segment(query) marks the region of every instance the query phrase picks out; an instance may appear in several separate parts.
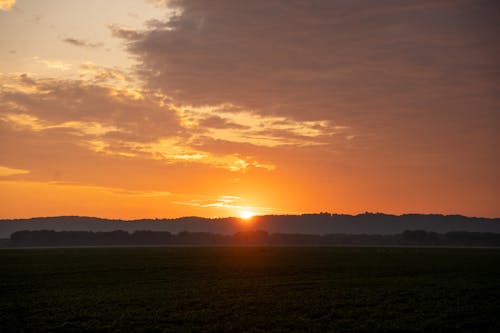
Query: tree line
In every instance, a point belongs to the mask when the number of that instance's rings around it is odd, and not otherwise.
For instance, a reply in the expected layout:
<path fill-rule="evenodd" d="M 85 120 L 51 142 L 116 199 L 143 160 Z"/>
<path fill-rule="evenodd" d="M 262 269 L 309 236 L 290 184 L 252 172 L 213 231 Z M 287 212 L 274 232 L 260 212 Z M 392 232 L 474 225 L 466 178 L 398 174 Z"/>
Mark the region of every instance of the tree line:
<path fill-rule="evenodd" d="M 62 231 L 44 230 L 32 231 L 25 230 L 15 232 L 11 235 L 8 245 L 13 246 L 76 246 L 127 245 L 179 245 L 232 246 L 246 245 L 273 246 L 324 246 L 347 245 L 386 245 L 390 246 L 405 245 L 440 246 L 483 246 L 500 247 L 500 234 L 462 231 L 455 231 L 444 233 L 438 233 L 421 230 L 408 230 L 399 234 L 387 235 L 361 234 L 327 234 L 323 235 L 303 234 L 271 233 L 264 231 L 243 231 L 228 235 L 204 232 L 180 232 L 176 234 L 164 231 L 139 231 L 129 232 L 120 230 L 105 232 L 81 231 Z"/>

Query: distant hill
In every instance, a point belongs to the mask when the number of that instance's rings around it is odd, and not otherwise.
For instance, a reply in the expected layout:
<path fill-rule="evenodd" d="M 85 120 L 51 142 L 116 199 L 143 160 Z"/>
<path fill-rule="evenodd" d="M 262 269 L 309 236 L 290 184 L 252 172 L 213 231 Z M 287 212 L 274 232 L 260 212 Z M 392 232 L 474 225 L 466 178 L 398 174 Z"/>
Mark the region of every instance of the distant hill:
<path fill-rule="evenodd" d="M 460 231 L 500 233 L 500 218 L 487 218 L 467 217 L 458 215 L 416 214 L 408 214 L 399 216 L 377 213 L 367 213 L 356 215 L 348 215 L 322 213 L 318 214 L 288 215 L 278 215 L 256 216 L 247 221 L 237 218 L 224 218 L 212 219 L 196 217 L 186 217 L 174 219 L 146 219 L 126 221 L 74 216 L 50 217 L 44 217 L 25 219 L 0 220 L 0 238 L 8 238 L 14 232 L 24 230 L 84 231 L 105 231 L 122 230 L 130 232 L 142 230 L 159 231 L 167 231 L 173 233 L 178 233 L 183 231 L 194 232 L 204 232 L 228 235 L 242 231 L 255 230 L 262 230 L 271 233 L 294 233 L 320 235 L 337 233 L 350 234 L 376 234 L 385 235 L 398 234 L 408 230 L 424 230 L 430 232 L 444 233 L 452 231 Z"/>

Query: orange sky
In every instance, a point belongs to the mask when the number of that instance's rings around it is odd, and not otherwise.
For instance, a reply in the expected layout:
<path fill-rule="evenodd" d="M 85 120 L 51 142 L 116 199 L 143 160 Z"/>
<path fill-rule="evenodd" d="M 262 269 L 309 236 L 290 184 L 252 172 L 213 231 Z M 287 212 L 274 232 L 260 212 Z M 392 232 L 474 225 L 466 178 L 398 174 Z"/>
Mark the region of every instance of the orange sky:
<path fill-rule="evenodd" d="M 371 211 L 391 213 L 437 213 L 500 217 L 500 60 L 500 7 L 496 1 L 421 1 L 413 3 L 385 0 L 378 2 L 310 1 L 302 3 L 235 0 L 212 3 L 200 0 L 108 0 L 66 1 L 0 0 L 0 31 L 0 62 L 0 218 L 64 215 L 83 215 L 114 218 L 201 216 L 237 216 L 246 211 L 258 214 L 278 214 L 311 212 L 356 213 Z"/>

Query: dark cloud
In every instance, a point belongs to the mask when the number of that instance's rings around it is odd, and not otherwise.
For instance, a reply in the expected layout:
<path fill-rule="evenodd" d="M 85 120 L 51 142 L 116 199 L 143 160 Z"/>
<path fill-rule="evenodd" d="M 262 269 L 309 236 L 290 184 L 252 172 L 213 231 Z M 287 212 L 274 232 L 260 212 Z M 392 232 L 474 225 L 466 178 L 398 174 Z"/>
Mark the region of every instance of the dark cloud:
<path fill-rule="evenodd" d="M 235 123 L 221 117 L 217 116 L 213 116 L 203 119 L 199 122 L 199 125 L 205 128 L 227 129 L 248 129 L 249 127 L 247 126 Z"/>
<path fill-rule="evenodd" d="M 140 33 L 136 30 L 131 28 L 119 26 L 114 24 L 109 26 L 112 36 L 120 38 L 122 38 L 130 40 L 134 40 L 140 38 Z"/>
<path fill-rule="evenodd" d="M 402 123 L 419 120 L 422 126 L 432 123 L 434 112 L 446 113 L 448 117 L 457 117 L 456 109 L 484 109 L 487 103 L 499 106 L 497 73 L 500 69 L 498 58 L 500 47 L 495 38 L 500 34 L 498 7 L 494 1 L 423 1 L 416 3 L 393 1 L 221 1 L 214 3 L 198 0 L 181 0 L 168 3 L 182 9 L 178 15 L 164 22 L 152 22 L 147 30 L 141 32 L 116 29 L 113 35 L 125 38 L 129 49 L 141 61 L 140 72 L 150 86 L 161 89 L 182 103 L 197 105 L 231 103 L 257 113 L 282 115 L 299 119 L 328 119 L 364 130 L 373 129 L 373 123 L 387 131 Z M 458 114 L 462 123 L 474 117 L 470 111 Z"/>
<path fill-rule="evenodd" d="M 326 98 L 372 95 L 390 89 L 399 95 L 441 75 L 448 76 L 457 69 L 472 71 L 462 66 L 481 63 L 484 70 L 499 65 L 494 58 L 498 47 L 494 40 L 483 39 L 479 48 L 471 49 L 474 43 L 479 44 L 477 23 L 492 36 L 498 29 L 498 24 L 493 24 L 488 7 L 468 2 L 443 2 L 437 7 L 431 2 L 421 2 L 419 7 L 398 0 L 373 3 L 354 1 L 265 2 L 245 1 L 224 1 L 214 4 L 203 1 L 187 0 L 173 2 L 184 10 L 182 14 L 162 24 L 157 22 L 149 31 L 128 35 L 120 30 L 115 35 L 131 40 L 130 49 L 142 58 L 144 71 L 151 74 L 151 83 L 169 91 L 180 89 L 179 97 L 201 103 L 238 102 L 247 105 L 264 106 L 318 98 L 325 102 Z M 323 107 L 328 110 L 333 105 L 331 101 Z"/>
<path fill-rule="evenodd" d="M 74 46 L 88 48 L 96 48 L 101 47 L 105 44 L 101 43 L 95 43 L 87 41 L 83 39 L 81 39 L 68 37 L 62 39 L 63 42 Z"/>
<path fill-rule="evenodd" d="M 151 21 L 144 31 L 115 30 L 114 35 L 124 39 L 128 49 L 140 62 L 138 72 L 150 87 L 161 90 L 179 103 L 197 106 L 226 104 L 254 113 L 298 120 L 327 120 L 335 124 L 349 127 L 353 143 L 343 143 L 344 147 L 363 145 L 372 152 L 397 164 L 410 154 L 429 161 L 429 156 L 445 158 L 451 163 L 460 163 L 465 155 L 469 159 L 498 160 L 500 136 L 494 129 L 500 127 L 500 97 L 499 62 L 500 7 L 496 1 L 488 0 L 479 2 L 464 0 L 407 2 L 396 0 L 372 1 L 258 1 L 237 0 L 209 2 L 201 0 L 168 1 L 167 6 L 178 7 L 179 14 L 164 21 Z M 268 134 L 282 135 L 269 129 Z M 333 135 L 330 142 L 336 144 Z"/>

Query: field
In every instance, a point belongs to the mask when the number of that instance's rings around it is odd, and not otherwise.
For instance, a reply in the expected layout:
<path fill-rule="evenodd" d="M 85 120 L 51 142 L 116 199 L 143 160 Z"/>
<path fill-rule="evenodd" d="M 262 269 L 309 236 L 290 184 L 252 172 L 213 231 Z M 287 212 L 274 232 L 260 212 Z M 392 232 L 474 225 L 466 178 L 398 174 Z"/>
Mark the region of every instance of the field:
<path fill-rule="evenodd" d="M 211 248 L 161 247 L 154 248 L 6 249 L 0 251 L 0 332 L 33 331 L 94 331 L 249 332 L 395 332 L 404 331 L 437 332 L 500 332 L 500 250 L 485 249 L 401 248 L 291 248 L 215 247 Z"/>

